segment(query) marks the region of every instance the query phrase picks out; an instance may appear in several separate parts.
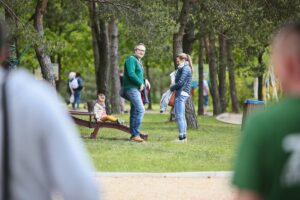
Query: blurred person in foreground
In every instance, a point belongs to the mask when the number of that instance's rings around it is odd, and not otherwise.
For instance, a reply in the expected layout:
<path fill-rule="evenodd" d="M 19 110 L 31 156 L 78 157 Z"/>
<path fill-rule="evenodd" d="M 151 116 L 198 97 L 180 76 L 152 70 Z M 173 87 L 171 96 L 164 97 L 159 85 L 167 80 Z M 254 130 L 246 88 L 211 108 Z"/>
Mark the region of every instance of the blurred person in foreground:
<path fill-rule="evenodd" d="M 242 139 L 238 153 L 233 180 L 233 184 L 238 188 L 238 192 L 237 199 L 242 200 L 296 200 L 300 199 L 300 125 L 299 121 L 300 117 L 300 22 L 284 25 L 273 38 L 271 56 L 272 60 L 272 66 L 284 93 L 284 96 L 277 104 L 270 106 L 263 111 L 252 115 L 247 122 L 243 132 Z"/>
<path fill-rule="evenodd" d="M 10 71 L 9 73 L 2 67 L 0 67 L 0 134 L 1 161 L 0 195 L 2 200 L 49 200 L 55 194 L 65 200 L 99 200 L 97 187 L 92 175 L 93 170 L 88 159 L 76 129 L 58 97 L 54 89 L 44 82 L 36 81 L 33 76 L 23 70 Z M 1 21 L 0 28 L 0 63 L 3 63 L 7 55 L 6 31 Z"/>

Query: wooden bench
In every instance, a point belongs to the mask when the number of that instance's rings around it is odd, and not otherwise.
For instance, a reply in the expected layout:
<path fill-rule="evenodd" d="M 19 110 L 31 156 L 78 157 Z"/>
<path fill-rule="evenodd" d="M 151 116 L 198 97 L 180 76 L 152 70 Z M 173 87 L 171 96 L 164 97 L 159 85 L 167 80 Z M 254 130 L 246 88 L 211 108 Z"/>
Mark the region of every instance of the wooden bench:
<path fill-rule="evenodd" d="M 89 128 L 93 128 L 94 130 L 88 138 L 95 139 L 98 133 L 100 128 L 110 128 L 117 129 L 130 134 L 130 128 L 127 126 L 113 122 L 97 122 L 94 118 L 94 114 L 90 112 L 82 111 L 70 110 L 69 112 L 72 117 L 74 121 L 77 125 Z M 78 116 L 88 116 L 89 118 L 89 120 L 79 119 L 81 118 L 75 117 Z M 148 135 L 146 134 L 140 134 L 141 138 L 145 139 L 146 140 L 148 139 Z"/>

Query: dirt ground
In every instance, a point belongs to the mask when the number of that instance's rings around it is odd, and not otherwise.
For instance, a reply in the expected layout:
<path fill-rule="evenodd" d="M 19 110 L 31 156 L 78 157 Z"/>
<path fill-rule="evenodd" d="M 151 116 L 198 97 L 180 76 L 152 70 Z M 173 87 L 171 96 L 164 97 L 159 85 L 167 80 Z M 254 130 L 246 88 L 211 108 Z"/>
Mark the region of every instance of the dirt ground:
<path fill-rule="evenodd" d="M 234 190 L 229 183 L 229 178 L 217 177 L 210 178 L 188 177 L 136 177 L 96 177 L 98 183 L 101 189 L 102 199 L 107 200 L 230 200 L 234 199 Z"/>

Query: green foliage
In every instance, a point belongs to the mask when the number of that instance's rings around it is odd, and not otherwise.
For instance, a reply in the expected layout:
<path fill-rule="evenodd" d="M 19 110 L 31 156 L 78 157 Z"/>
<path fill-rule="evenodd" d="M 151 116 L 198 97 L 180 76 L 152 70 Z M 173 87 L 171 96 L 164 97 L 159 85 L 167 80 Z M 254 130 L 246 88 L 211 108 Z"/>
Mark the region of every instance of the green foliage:
<path fill-rule="evenodd" d="M 300 1 L 279 0 L 268 1 L 232 0 L 225 1 L 217 0 L 195 0 L 189 18 L 189 23 L 196 25 L 196 34 L 204 34 L 212 30 L 217 34 L 222 32 L 233 42 L 233 55 L 237 77 L 237 84 L 239 99 L 245 99 L 251 92 L 248 86 L 253 78 L 266 69 L 268 63 L 265 57 L 269 55 L 267 48 L 271 40 L 271 33 L 286 20 L 298 19 L 299 15 Z M 45 38 L 41 38 L 35 32 L 32 18 L 35 11 L 36 1 L 20 0 L 6 1 L 19 18 L 9 22 L 12 36 L 16 39 L 18 54 L 28 47 L 31 47 L 22 60 L 20 65 L 32 71 L 36 70 L 39 66 L 34 49 L 38 45 L 44 45 L 53 62 L 57 63 L 60 57 L 61 69 L 61 79 L 65 81 L 70 71 L 80 71 L 84 77 L 93 77 L 87 79 L 94 82 L 94 64 L 90 23 L 90 19 L 88 7 L 91 2 L 79 0 L 53 0 L 48 2 L 48 7 L 44 17 L 44 27 Z M 144 65 L 149 67 L 154 93 L 154 102 L 158 101 L 161 93 L 170 86 L 168 73 L 172 71 L 172 35 L 177 28 L 177 21 L 183 1 L 173 0 L 153 0 L 149 1 L 133 0 L 115 0 L 105 1 L 97 0 L 97 17 L 107 20 L 119 19 L 119 41 L 120 65 L 122 69 L 125 58 L 132 53 L 134 45 L 140 42 L 145 43 L 147 50 L 144 60 Z M 194 43 L 193 61 L 197 64 L 198 50 L 198 45 Z M 263 66 L 258 66 L 257 55 L 264 51 Z M 3 3 L 0 14 L 4 16 Z M 87 83 L 93 88 L 94 83 Z M 93 89 L 87 93 L 94 93 Z"/>

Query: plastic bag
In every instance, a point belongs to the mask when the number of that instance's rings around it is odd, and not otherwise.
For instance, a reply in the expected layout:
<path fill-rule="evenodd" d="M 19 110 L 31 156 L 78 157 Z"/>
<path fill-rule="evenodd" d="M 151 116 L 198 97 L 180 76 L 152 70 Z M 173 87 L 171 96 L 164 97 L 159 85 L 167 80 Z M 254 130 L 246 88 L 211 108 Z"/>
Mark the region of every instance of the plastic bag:
<path fill-rule="evenodd" d="M 74 99 L 74 94 L 71 95 L 69 101 L 70 99 L 70 103 L 74 103 L 75 97 Z"/>

